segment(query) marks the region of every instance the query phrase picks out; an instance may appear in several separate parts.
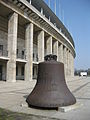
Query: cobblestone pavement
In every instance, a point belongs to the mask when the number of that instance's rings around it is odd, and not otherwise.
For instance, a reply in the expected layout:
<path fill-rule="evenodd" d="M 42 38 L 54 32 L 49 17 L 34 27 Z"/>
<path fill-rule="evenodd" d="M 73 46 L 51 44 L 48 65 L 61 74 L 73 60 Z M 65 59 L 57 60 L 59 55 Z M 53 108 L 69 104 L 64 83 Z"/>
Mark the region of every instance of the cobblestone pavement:
<path fill-rule="evenodd" d="M 72 78 L 68 78 L 68 80 L 67 84 L 69 88 L 73 93 L 75 96 L 77 100 L 77 103 L 82 104 L 81 106 L 76 109 L 72 110 L 69 111 L 64 113 L 59 111 L 53 110 L 43 110 L 31 108 L 27 107 L 27 106 L 25 101 L 27 96 L 32 90 L 36 82 L 36 81 L 27 82 L 23 81 L 17 81 L 16 83 L 12 83 L 2 82 L 0 80 L 0 107 L 3 108 L 16 112 L 20 112 L 35 115 L 41 117 L 39 116 L 43 116 L 46 117 L 50 119 L 55 118 L 61 120 L 59 119 L 72 120 L 90 120 L 90 88 L 90 77 L 76 77 Z M 34 120 L 38 120 L 38 117 L 37 119 Z"/>

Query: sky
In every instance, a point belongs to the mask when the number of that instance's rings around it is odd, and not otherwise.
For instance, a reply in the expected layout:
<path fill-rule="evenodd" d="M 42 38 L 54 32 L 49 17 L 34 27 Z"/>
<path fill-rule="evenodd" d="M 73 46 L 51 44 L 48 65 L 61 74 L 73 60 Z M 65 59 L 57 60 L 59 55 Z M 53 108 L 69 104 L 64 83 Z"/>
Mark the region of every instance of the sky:
<path fill-rule="evenodd" d="M 76 57 L 74 63 L 75 61 L 74 67 L 75 65 L 75 69 L 86 69 L 90 68 L 90 0 L 56 0 L 56 14 L 66 27 L 69 31 L 73 38 L 75 45 Z M 50 8 L 51 8 L 54 13 L 55 11 L 55 0 L 50 0 Z M 48 5 L 49 5 L 49 0 L 44 0 Z"/>

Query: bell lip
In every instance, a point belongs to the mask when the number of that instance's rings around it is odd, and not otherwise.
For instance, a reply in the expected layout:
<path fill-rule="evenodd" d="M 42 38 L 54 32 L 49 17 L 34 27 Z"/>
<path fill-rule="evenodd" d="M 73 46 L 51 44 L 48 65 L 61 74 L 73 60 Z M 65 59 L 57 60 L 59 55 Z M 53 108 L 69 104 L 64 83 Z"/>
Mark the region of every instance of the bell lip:
<path fill-rule="evenodd" d="M 76 101 L 75 103 L 67 105 L 61 106 L 63 105 L 53 106 L 44 106 L 34 105 L 28 104 L 28 107 L 39 109 L 56 109 L 60 107 L 66 107 L 76 104 Z"/>
<path fill-rule="evenodd" d="M 35 108 L 40 109 L 38 108 L 45 109 L 49 109 L 49 108 L 53 109 L 61 107 L 65 107 L 70 106 L 76 104 L 76 101 L 77 103 L 75 96 L 74 99 L 72 103 L 64 104 L 37 104 L 39 103 L 36 104 L 32 103 L 34 104 L 30 103 L 29 102 L 26 98 L 26 102 L 27 102 L 29 107 Z"/>

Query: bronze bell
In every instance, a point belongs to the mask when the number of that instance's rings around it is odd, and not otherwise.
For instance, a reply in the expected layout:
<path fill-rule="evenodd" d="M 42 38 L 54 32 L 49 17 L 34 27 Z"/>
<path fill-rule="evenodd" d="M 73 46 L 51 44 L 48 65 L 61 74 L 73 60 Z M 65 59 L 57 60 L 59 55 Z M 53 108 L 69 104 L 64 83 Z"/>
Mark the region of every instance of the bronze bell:
<path fill-rule="evenodd" d="M 55 61 L 57 60 L 57 56 L 55 55 L 48 55 L 46 56 L 45 57 L 45 62 L 43 62 L 39 63 L 38 68 L 38 73 L 37 82 L 33 90 L 27 98 L 26 101 L 28 104 L 30 106 L 42 108 L 58 108 L 58 107 L 71 105 L 75 103 L 76 103 L 76 99 L 75 98 L 70 91 L 67 86 L 65 81 L 64 70 L 64 64 L 60 62 Z"/>

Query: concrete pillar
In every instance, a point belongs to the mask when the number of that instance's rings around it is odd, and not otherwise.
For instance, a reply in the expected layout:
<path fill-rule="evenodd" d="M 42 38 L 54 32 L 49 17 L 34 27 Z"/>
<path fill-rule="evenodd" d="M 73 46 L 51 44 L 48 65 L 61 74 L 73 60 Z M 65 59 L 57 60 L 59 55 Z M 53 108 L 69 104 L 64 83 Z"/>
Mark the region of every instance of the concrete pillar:
<path fill-rule="evenodd" d="M 8 57 L 10 58 L 8 62 L 7 63 L 7 81 L 10 82 L 15 82 L 16 80 L 16 56 L 17 42 L 17 29 L 18 25 L 17 27 L 18 23 L 18 14 L 17 13 L 13 13 L 10 17 L 8 23 Z"/>
<path fill-rule="evenodd" d="M 2 80 L 6 80 L 6 65 L 7 64 L 3 63 L 2 72 Z"/>
<path fill-rule="evenodd" d="M 46 41 L 46 48 L 47 48 L 46 52 L 47 56 L 48 54 L 52 54 L 52 36 L 48 37 L 48 39 Z"/>
<path fill-rule="evenodd" d="M 18 74 L 20 80 L 21 74 L 21 65 L 18 65 Z"/>
<path fill-rule="evenodd" d="M 71 55 L 71 76 L 74 77 L 74 58 L 72 54 Z"/>
<path fill-rule="evenodd" d="M 58 60 L 58 41 L 55 41 L 53 47 L 53 54 L 56 55 L 57 55 L 57 62 Z"/>
<path fill-rule="evenodd" d="M 33 24 L 31 23 L 26 26 L 25 37 L 25 41 L 26 53 L 26 57 L 27 63 L 25 65 L 25 81 L 31 81 L 32 80 L 33 70 Z"/>
<path fill-rule="evenodd" d="M 72 60 L 73 64 L 72 65 L 72 75 L 74 78 L 74 57 L 72 56 L 73 57 Z"/>
<path fill-rule="evenodd" d="M 66 51 L 66 76 L 68 76 L 68 48 Z"/>
<path fill-rule="evenodd" d="M 44 60 L 44 31 L 43 30 L 39 32 L 37 37 L 38 41 L 38 58 L 39 62 L 45 61 Z"/>
<path fill-rule="evenodd" d="M 71 54 L 69 50 L 69 68 L 68 66 L 69 70 L 69 74 L 68 72 L 69 76 L 71 76 Z"/>
<path fill-rule="evenodd" d="M 71 51 L 70 54 L 70 76 L 72 76 L 72 60 Z"/>
<path fill-rule="evenodd" d="M 58 60 L 63 63 L 63 44 L 60 44 L 59 48 L 58 49 Z"/>
<path fill-rule="evenodd" d="M 65 78 L 66 76 L 66 57 L 67 59 L 66 52 L 66 47 L 64 47 L 63 58 L 64 62 L 64 66 Z"/>
<path fill-rule="evenodd" d="M 69 69 L 69 73 L 72 78 L 74 75 L 74 58 L 71 52 L 69 52 L 69 67 L 70 65 Z"/>
<path fill-rule="evenodd" d="M 67 50 L 67 76 L 69 76 L 69 50 Z"/>

